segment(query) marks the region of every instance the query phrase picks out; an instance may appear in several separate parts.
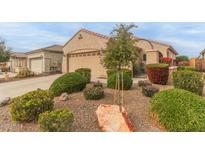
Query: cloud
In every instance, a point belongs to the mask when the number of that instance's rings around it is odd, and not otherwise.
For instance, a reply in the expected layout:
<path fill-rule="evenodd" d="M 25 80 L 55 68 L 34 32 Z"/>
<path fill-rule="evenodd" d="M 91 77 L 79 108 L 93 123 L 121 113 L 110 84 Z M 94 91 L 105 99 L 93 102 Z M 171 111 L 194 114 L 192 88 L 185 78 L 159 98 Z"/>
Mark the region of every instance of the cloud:
<path fill-rule="evenodd" d="M 50 31 L 45 29 L 41 27 L 40 28 L 31 23 L 1 23 L 0 26 L 0 36 L 5 39 L 10 47 L 14 49 L 22 49 L 23 51 L 36 49 L 37 48 L 54 44 L 64 44 L 64 43 L 68 38 L 68 37 L 61 35 L 57 34 L 59 33 L 55 31 Z"/>
<path fill-rule="evenodd" d="M 27 51 L 47 46 L 54 44 L 63 44 L 79 30 L 79 29 L 84 28 L 90 29 L 90 30 L 104 34 L 109 35 L 115 25 L 120 23 L 108 22 L 68 22 L 70 23 L 62 22 L 48 22 L 40 23 L 21 22 L 17 23 L 0 23 L 0 38 L 4 38 L 9 46 L 13 48 L 14 51 Z M 205 48 L 205 23 L 170 23 L 166 22 L 162 23 L 158 22 L 136 22 L 135 24 L 139 26 L 137 29 L 133 31 L 135 35 L 143 37 L 150 39 L 157 40 L 171 44 L 180 54 L 185 54 L 191 56 L 198 56 L 199 52 Z"/>

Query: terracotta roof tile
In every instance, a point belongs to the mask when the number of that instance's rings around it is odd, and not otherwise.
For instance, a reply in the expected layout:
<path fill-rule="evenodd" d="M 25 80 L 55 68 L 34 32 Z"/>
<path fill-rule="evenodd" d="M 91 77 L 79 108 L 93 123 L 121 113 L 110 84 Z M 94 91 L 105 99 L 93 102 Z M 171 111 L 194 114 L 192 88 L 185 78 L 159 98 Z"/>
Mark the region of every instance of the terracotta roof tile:
<path fill-rule="evenodd" d="M 63 46 L 59 45 L 53 45 L 51 46 L 50 46 L 38 49 L 27 52 L 26 54 L 30 54 L 44 51 L 55 52 L 63 53 Z"/>
<path fill-rule="evenodd" d="M 72 38 L 74 38 L 78 33 L 83 31 L 84 32 L 88 33 L 92 35 L 94 35 L 103 39 L 104 39 L 108 40 L 112 37 L 105 35 L 95 32 L 94 32 L 83 28 L 79 30 L 68 42 L 66 42 L 64 46 L 67 44 L 68 44 L 69 41 L 73 39 Z M 164 43 L 157 41 L 143 38 L 135 36 L 134 37 L 134 38 L 139 39 L 147 40 L 153 43 L 159 44 L 160 45 L 165 46 L 170 49 L 173 53 L 178 54 L 176 50 L 170 45 L 166 43 Z"/>
<path fill-rule="evenodd" d="M 12 52 L 10 55 L 10 57 L 15 57 L 22 58 L 26 58 L 28 56 L 24 53 L 20 52 Z"/>

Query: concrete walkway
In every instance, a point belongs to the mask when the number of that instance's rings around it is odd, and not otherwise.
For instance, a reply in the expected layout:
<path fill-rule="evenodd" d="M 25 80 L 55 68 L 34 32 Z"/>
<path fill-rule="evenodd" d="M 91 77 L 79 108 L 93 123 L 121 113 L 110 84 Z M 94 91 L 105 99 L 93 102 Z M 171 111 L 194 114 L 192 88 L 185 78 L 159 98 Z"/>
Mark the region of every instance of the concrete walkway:
<path fill-rule="evenodd" d="M 0 84 L 0 99 L 7 97 L 11 97 L 12 98 L 26 93 L 30 91 L 35 90 L 39 88 L 44 89 L 48 89 L 54 80 L 60 76 L 62 75 L 60 74 L 54 74 L 56 75 L 52 75 L 43 77 L 39 77 L 27 79 L 16 81 L 9 82 L 3 83 Z"/>

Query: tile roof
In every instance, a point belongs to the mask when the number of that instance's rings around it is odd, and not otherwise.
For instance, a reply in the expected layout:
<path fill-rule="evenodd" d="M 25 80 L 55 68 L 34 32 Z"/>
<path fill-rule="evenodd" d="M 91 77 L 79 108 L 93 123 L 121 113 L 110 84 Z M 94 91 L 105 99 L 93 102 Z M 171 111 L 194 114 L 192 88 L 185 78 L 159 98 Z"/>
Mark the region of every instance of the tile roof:
<path fill-rule="evenodd" d="M 12 52 L 10 55 L 10 57 L 24 58 L 28 57 L 27 56 L 25 53 L 19 52 Z"/>
<path fill-rule="evenodd" d="M 63 46 L 59 45 L 53 45 L 51 46 L 50 46 L 38 49 L 27 52 L 26 54 L 30 54 L 44 51 L 55 52 L 63 53 Z"/>
<path fill-rule="evenodd" d="M 84 29 L 80 29 L 69 41 L 66 42 L 64 46 L 69 43 L 71 39 L 72 41 L 72 38 L 73 38 L 80 32 L 84 32 L 88 33 L 92 35 L 94 35 L 103 39 L 109 40 L 111 37 L 103 34 L 99 34 L 99 33 L 88 30 L 83 28 Z M 140 40 L 138 39 L 146 40 L 152 43 L 155 43 L 160 45 L 165 46 L 170 49 L 170 50 L 176 54 L 178 54 L 176 50 L 170 45 L 166 43 L 157 41 L 144 38 L 140 37 L 134 36 L 134 38 Z"/>

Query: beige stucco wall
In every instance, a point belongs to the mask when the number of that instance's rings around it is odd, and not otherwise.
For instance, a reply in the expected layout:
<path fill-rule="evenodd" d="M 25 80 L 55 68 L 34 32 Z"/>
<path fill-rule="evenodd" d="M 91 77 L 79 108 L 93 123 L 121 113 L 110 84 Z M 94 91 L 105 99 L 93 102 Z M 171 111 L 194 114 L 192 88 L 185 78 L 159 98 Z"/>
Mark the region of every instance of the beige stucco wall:
<path fill-rule="evenodd" d="M 91 76 L 95 78 L 96 77 L 106 77 L 106 70 L 101 63 L 101 56 L 99 55 L 97 55 L 97 52 L 92 52 L 95 53 L 94 56 L 91 52 L 88 57 L 88 53 L 85 55 L 87 56 L 69 57 L 69 72 L 74 72 L 76 69 L 81 68 L 90 68 L 91 70 Z"/>
<path fill-rule="evenodd" d="M 50 72 L 50 67 L 55 66 L 53 67 L 58 67 L 58 70 L 61 71 L 62 67 L 63 53 L 49 52 L 44 52 L 45 69 L 45 72 Z"/>
<path fill-rule="evenodd" d="M 68 42 L 65 45 L 63 49 L 64 54 L 63 57 L 62 71 L 65 72 L 72 72 L 76 69 L 82 67 L 84 67 L 91 68 L 93 77 L 94 76 L 106 76 L 106 70 L 102 65 L 100 62 L 100 57 L 98 56 L 87 56 L 77 57 L 71 56 L 72 54 L 79 53 L 83 53 L 92 51 L 100 51 L 106 48 L 106 44 L 108 40 L 108 39 L 104 38 L 82 31 L 80 31 Z M 168 46 L 162 45 L 152 42 L 152 43 L 154 50 L 157 50 L 162 53 L 163 57 L 171 56 L 175 57 L 171 51 L 168 51 Z M 136 43 L 138 47 L 142 48 L 140 55 L 147 54 L 148 51 L 153 50 L 149 43 L 146 41 L 141 40 Z M 159 56 L 156 55 L 159 54 L 154 52 L 149 55 L 148 55 L 147 59 L 149 63 L 159 61 Z M 80 40 L 79 37 L 81 34 L 82 38 Z"/>
<path fill-rule="evenodd" d="M 146 51 L 152 50 L 154 49 L 157 50 L 162 53 L 163 57 L 167 57 L 168 56 L 167 51 L 168 47 L 163 45 L 161 45 L 157 43 L 151 42 L 152 46 L 153 44 L 153 49 L 152 48 L 150 44 L 146 41 L 142 40 L 141 40 L 137 42 L 136 45 L 141 48 L 142 48 L 144 54 L 145 52 L 146 54 Z"/>
<path fill-rule="evenodd" d="M 151 50 L 156 50 L 162 54 L 164 58 L 165 57 L 169 57 L 173 59 L 174 61 L 176 58 L 176 54 L 173 53 L 168 47 L 169 46 L 162 45 L 158 43 L 152 42 L 151 41 L 152 46 L 151 47 L 150 43 L 144 40 L 141 40 L 137 42 L 136 45 L 140 47 L 141 49 L 142 47 L 142 50 L 140 55 L 143 63 L 147 63 L 148 64 L 153 63 L 151 62 L 157 63 L 159 62 L 159 58 L 155 56 L 157 56 L 157 55 L 153 53 L 147 53 Z M 147 56 L 147 61 L 143 61 L 143 54 L 146 54 Z"/>
<path fill-rule="evenodd" d="M 172 58 L 174 61 L 176 58 L 176 54 L 175 54 L 168 49 L 168 57 Z"/>
<path fill-rule="evenodd" d="M 158 50 L 148 50 L 150 51 L 146 51 L 147 57 L 147 59 L 146 64 L 152 64 L 159 63 L 159 54 Z"/>
<path fill-rule="evenodd" d="M 72 59 L 70 58 L 68 58 L 67 54 L 71 54 L 72 53 L 82 51 L 80 52 L 85 52 L 93 50 L 100 50 L 105 48 L 106 46 L 107 39 L 103 39 L 103 38 L 92 35 L 82 31 L 82 32 L 77 33 L 64 47 L 63 49 L 64 53 L 63 59 L 62 70 L 64 72 L 71 72 L 73 71 L 73 67 L 71 70 L 69 70 L 68 65 L 69 64 L 68 59 Z M 99 61 L 99 57 L 90 57 L 88 58 L 85 58 L 90 60 L 88 61 L 84 60 L 82 61 L 86 63 L 82 66 L 84 67 L 88 67 L 87 64 L 87 63 L 96 62 L 98 63 L 94 64 L 96 63 L 92 63 L 92 65 L 96 65 L 94 66 L 98 68 L 103 70 L 98 70 L 104 72 L 105 70 L 101 68 L 103 67 L 98 65 L 100 60 Z M 75 62 L 76 68 L 77 68 L 78 64 L 78 62 L 82 64 L 82 62 L 78 61 L 77 62 L 74 58 L 73 62 Z M 82 37 L 82 39 L 79 39 L 79 35 L 83 36 Z M 77 58 L 80 59 L 82 58 Z"/>
<path fill-rule="evenodd" d="M 42 60 L 42 72 L 50 72 L 50 67 L 54 66 L 58 66 L 59 67 L 59 71 L 61 71 L 62 63 L 63 53 L 51 52 L 47 51 L 44 51 L 40 52 L 28 54 L 28 62 L 27 62 L 29 70 L 31 67 L 31 59 L 36 58 L 40 58 L 41 56 Z"/>
<path fill-rule="evenodd" d="M 10 66 L 11 72 L 19 72 L 21 70 L 26 68 L 27 66 L 27 60 L 28 59 L 24 58 L 11 57 L 10 60 Z"/>

